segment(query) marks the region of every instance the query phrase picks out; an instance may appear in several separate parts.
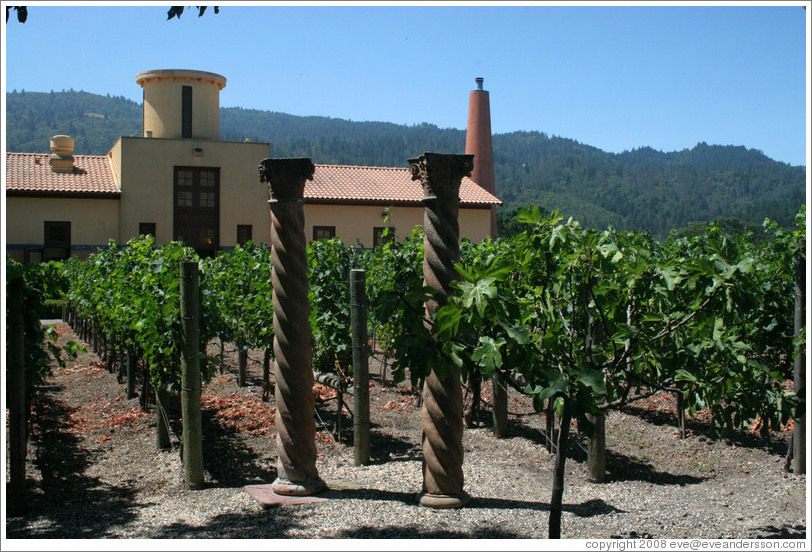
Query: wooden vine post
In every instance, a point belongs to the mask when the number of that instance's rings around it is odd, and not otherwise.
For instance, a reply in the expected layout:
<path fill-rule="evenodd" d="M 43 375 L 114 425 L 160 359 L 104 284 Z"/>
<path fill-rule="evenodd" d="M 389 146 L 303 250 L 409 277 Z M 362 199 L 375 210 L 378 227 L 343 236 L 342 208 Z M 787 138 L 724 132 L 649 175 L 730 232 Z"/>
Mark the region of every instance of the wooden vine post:
<path fill-rule="evenodd" d="M 587 414 L 587 420 L 593 424 L 593 431 L 587 442 L 587 479 L 592 482 L 601 483 L 605 482 L 606 460 L 606 427 L 604 414 Z M 597 320 L 589 318 L 587 324 L 585 345 L 590 352 L 595 345 L 600 345 L 604 340 L 603 324 Z M 590 291 L 597 283 L 597 278 L 591 277 L 589 284 Z M 590 353 L 588 358 L 591 363 L 596 362 Z"/>
<path fill-rule="evenodd" d="M 426 312 L 432 312 L 446 302 L 451 283 L 459 277 L 453 264 L 459 261 L 459 191 L 462 178 L 471 174 L 474 155 L 441 154 L 428 152 L 417 158 L 409 159 L 412 180 L 420 181 L 424 194 L 424 258 L 423 269 L 425 285 L 434 289 L 434 299 L 425 304 Z M 423 386 L 421 417 L 423 432 L 423 484 L 420 504 L 431 508 L 460 508 L 471 499 L 463 489 L 463 406 L 459 368 L 450 363 L 445 367 L 445 377 L 441 379 L 434 368 L 430 369 Z"/>
<path fill-rule="evenodd" d="M 350 270 L 350 289 L 353 365 L 354 455 L 354 466 L 368 465 L 370 458 L 370 421 L 369 398 L 369 379 L 367 333 L 367 310 L 366 279 L 365 270 L 354 269 Z"/>
<path fill-rule="evenodd" d="M 170 430 L 168 418 L 169 416 L 169 409 L 170 395 L 168 391 L 164 386 L 159 388 L 154 388 L 156 403 L 155 407 L 156 423 L 156 448 L 159 450 L 167 450 L 171 449 Z"/>
<path fill-rule="evenodd" d="M 599 483 L 605 482 L 606 474 L 606 435 L 605 424 L 606 416 L 602 414 L 598 415 L 588 414 L 587 417 L 594 425 L 593 434 L 587 441 L 587 479 L 592 482 Z"/>
<path fill-rule="evenodd" d="M 149 404 L 149 394 L 151 387 L 149 376 L 149 367 L 142 357 L 141 359 L 141 392 L 139 398 L 139 402 L 143 411 L 147 413 Z"/>
<path fill-rule="evenodd" d="M 501 372 L 497 370 L 492 377 L 492 383 L 493 409 L 492 413 L 493 423 L 493 433 L 500 437 L 505 437 L 508 435 L 507 400 L 508 395 L 507 392 L 505 377 Z"/>
<path fill-rule="evenodd" d="M 181 387 L 182 433 L 184 477 L 185 487 L 194 490 L 203 489 L 202 427 L 201 414 L 201 388 L 199 322 L 199 278 L 197 261 L 180 262 L 180 312 L 182 324 Z"/>
<path fill-rule="evenodd" d="M 793 379 L 795 392 L 800 398 L 801 415 L 793 422 L 792 449 L 792 471 L 796 474 L 806 474 L 806 435 L 805 386 L 806 370 L 805 350 L 802 345 L 796 352 L 794 360 L 794 370 Z M 795 294 L 794 335 L 797 336 L 802 332 L 805 325 L 805 255 L 802 248 L 796 256 L 794 265 Z"/>
<path fill-rule="evenodd" d="M 555 444 L 556 440 L 555 435 L 555 415 L 554 400 L 551 396 L 546 402 L 545 411 L 545 435 L 546 439 L 545 444 L 546 450 L 551 454 L 555 454 Z"/>
<path fill-rule="evenodd" d="M 272 389 L 270 379 L 270 367 L 271 349 L 267 347 L 264 351 L 263 359 L 262 378 L 263 376 L 262 395 L 262 400 L 266 402 L 270 400 L 270 395 Z"/>
<path fill-rule="evenodd" d="M 241 346 L 238 346 L 238 387 L 245 387 L 247 378 L 247 370 L 248 350 Z"/>
<path fill-rule="evenodd" d="M 9 491 L 6 498 L 6 507 L 10 516 L 22 515 L 26 510 L 26 454 L 27 450 L 25 384 L 24 328 L 23 313 L 24 282 L 22 277 L 17 277 L 8 282 L 9 328 L 9 348 L 7 352 L 8 370 L 9 449 Z"/>
<path fill-rule="evenodd" d="M 569 438 L 569 428 L 572 417 L 570 398 L 564 397 L 561 417 L 556 445 L 556 451 L 553 474 L 553 486 L 551 495 L 549 521 L 549 526 L 548 539 L 561 539 L 561 522 L 563 507 L 564 480 L 565 472 L 565 465 L 567 454 Z"/>
<path fill-rule="evenodd" d="M 136 385 L 137 355 L 129 346 L 126 351 L 126 397 L 128 400 L 133 398 L 137 395 L 135 391 Z"/>
<path fill-rule="evenodd" d="M 273 492 L 283 495 L 311 495 L 324 490 L 326 485 L 319 476 L 316 466 L 315 430 L 311 336 L 309 312 L 306 247 L 304 228 L 303 194 L 305 182 L 312 179 L 315 168 L 310 158 L 292 159 L 264 159 L 259 166 L 260 181 L 268 184 L 270 197 L 272 261 L 274 348 L 274 364 L 277 436 L 276 440 L 278 477 L 272 485 Z"/>
<path fill-rule="evenodd" d="M 678 434 L 680 439 L 685 439 L 687 435 L 686 432 L 686 420 L 685 416 L 686 412 L 685 403 L 684 392 L 680 390 L 675 392 L 676 402 Z"/>

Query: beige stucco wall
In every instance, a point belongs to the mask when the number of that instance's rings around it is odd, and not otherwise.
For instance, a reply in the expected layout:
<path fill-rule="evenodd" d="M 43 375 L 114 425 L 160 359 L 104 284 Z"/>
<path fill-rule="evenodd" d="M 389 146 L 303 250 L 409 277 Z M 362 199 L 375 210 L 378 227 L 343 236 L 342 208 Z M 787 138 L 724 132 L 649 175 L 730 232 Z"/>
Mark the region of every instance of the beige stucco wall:
<path fill-rule="evenodd" d="M 206 72 L 177 70 L 158 70 L 139 73 L 136 80 L 144 88 L 143 119 L 145 137 L 150 130 L 153 137 L 174 139 L 181 138 L 182 104 L 182 86 L 192 86 L 192 137 L 197 138 L 215 140 L 219 139 L 219 97 L 220 89 L 225 86 L 225 79 L 221 76 Z"/>
<path fill-rule="evenodd" d="M 305 204 L 305 235 L 308 241 L 312 240 L 314 226 L 336 226 L 336 236 L 341 238 L 345 244 L 354 245 L 357 239 L 366 247 L 373 247 L 373 227 L 386 226 L 381 215 L 385 206 L 328 205 L 324 204 Z M 461 208 L 459 213 L 460 235 L 478 243 L 490 235 L 490 211 L 486 209 Z M 423 224 L 424 208 L 420 206 L 391 206 L 389 224 L 395 227 L 396 239 L 401 240 L 409 235 L 415 226 Z"/>
<path fill-rule="evenodd" d="M 168 139 L 133 137 L 121 137 L 108 153 L 116 184 L 121 188 L 121 199 L 31 198 L 7 197 L 5 220 L 9 252 L 16 246 L 42 246 L 45 220 L 71 221 L 73 247 L 94 248 L 108 243 L 110 238 L 122 244 L 138 235 L 139 223 L 156 223 L 156 241 L 166 243 L 173 239 L 173 183 L 175 166 L 216 167 L 220 169 L 220 246 L 225 249 L 236 245 L 237 225 L 251 225 L 254 242 L 270 242 L 270 221 L 267 186 L 259 182 L 257 168 L 261 160 L 269 156 L 270 144 L 186 139 Z M 386 205 L 330 205 L 305 203 L 305 234 L 309 242 L 312 238 L 314 225 L 336 227 L 336 234 L 349 246 L 359 240 L 366 248 L 373 245 L 373 227 L 386 226 L 381 216 Z M 488 209 L 462 209 L 460 215 L 460 235 L 477 243 L 489 235 L 490 215 Z M 396 228 L 396 239 L 404 239 L 415 226 L 423 224 L 423 206 L 390 206 L 390 224 Z M 193 149 L 202 148 L 202 155 L 194 156 Z"/>
<path fill-rule="evenodd" d="M 122 184 L 121 205 L 121 240 L 126 241 L 138 235 L 139 222 L 156 222 L 156 240 L 165 244 L 173 239 L 173 207 L 174 167 L 179 166 L 220 168 L 220 247 L 235 246 L 237 225 L 251 224 L 255 241 L 267 241 L 270 224 L 267 186 L 260 183 L 257 170 L 261 160 L 269 157 L 270 147 L 267 143 L 226 142 L 191 139 L 176 140 L 135 137 L 122 137 L 110 152 L 112 159 L 120 158 L 120 180 Z M 202 155 L 194 156 L 193 149 L 202 148 Z"/>
<path fill-rule="evenodd" d="M 386 206 L 382 205 L 367 206 L 311 204 L 306 203 L 304 207 L 305 219 L 305 235 L 308 241 L 312 240 L 314 226 L 334 226 L 336 230 L 336 237 L 340 237 L 346 245 L 355 245 L 357 239 L 366 247 L 373 247 L 373 227 L 379 227 L 386 226 L 381 215 Z M 422 223 L 423 207 L 412 207 L 394 206 L 389 208 L 391 214 L 389 223 L 396 228 L 396 238 L 400 240 L 409 235 L 414 226 Z"/>
<path fill-rule="evenodd" d="M 24 197 L 7 197 L 5 214 L 6 240 L 9 250 L 19 245 L 41 247 L 44 241 L 44 221 L 71 221 L 71 247 L 91 247 L 107 245 L 109 239 L 119 240 L 119 202 L 115 199 L 42 198 Z"/>
<path fill-rule="evenodd" d="M 491 224 L 491 212 L 489 208 L 483 209 L 465 209 L 461 208 L 459 214 L 460 236 L 465 237 L 473 242 L 478 243 L 490 236 Z"/>
<path fill-rule="evenodd" d="M 109 161 L 115 184 L 119 191 L 121 190 L 121 165 L 122 161 L 121 154 L 121 139 L 119 139 L 108 152 L 107 155 Z"/>
<path fill-rule="evenodd" d="M 163 244 L 173 239 L 173 178 L 175 166 L 220 167 L 220 247 L 235 246 L 237 225 L 252 225 L 253 241 L 270 242 L 270 218 L 267 186 L 260 183 L 257 170 L 260 161 L 269 156 L 270 145 L 261 143 L 225 142 L 189 139 L 179 140 L 133 137 L 122 137 L 109 154 L 114 171 L 119 172 L 122 185 L 121 206 L 121 241 L 125 242 L 138 234 L 139 222 L 156 222 L 156 239 Z M 305 203 L 305 234 L 308 240 L 312 239 L 314 225 L 336 227 L 336 233 L 346 244 L 354 244 L 357 238 L 367 247 L 372 247 L 372 227 L 384 226 L 381 213 L 385 206 L 324 205 Z M 460 210 L 460 234 L 478 243 L 489 234 L 489 209 L 464 209 Z M 423 223 L 423 207 L 392 206 L 390 219 L 399 240 L 408 235 L 414 226 Z M 203 148 L 203 156 L 193 156 L 194 147 Z"/>

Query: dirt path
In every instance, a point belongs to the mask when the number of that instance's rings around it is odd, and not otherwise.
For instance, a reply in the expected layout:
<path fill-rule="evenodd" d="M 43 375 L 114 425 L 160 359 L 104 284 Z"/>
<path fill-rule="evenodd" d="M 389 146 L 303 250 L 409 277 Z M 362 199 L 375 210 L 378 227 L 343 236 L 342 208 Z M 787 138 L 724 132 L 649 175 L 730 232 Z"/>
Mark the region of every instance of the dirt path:
<path fill-rule="evenodd" d="M 352 466 L 352 424 L 348 411 L 343 414 L 344 431 L 338 444 L 331 436 L 336 414 L 333 390 L 316 388 L 319 431 L 317 438 L 319 474 L 334 487 L 341 487 L 341 498 L 303 507 L 261 510 L 242 486 L 272 482 L 276 475 L 273 420 L 274 402 L 261 402 L 261 351 L 250 351 L 248 386 L 236 387 L 236 353 L 230 345 L 226 347 L 226 373 L 216 376 L 203 390 L 205 490 L 184 491 L 178 450 L 156 452 L 154 413 L 142 413 L 137 398 L 126 400 L 123 387 L 90 352 L 58 369 L 36 397 L 28 467 L 30 509 L 25 517 L 7 519 L 7 538 L 412 538 L 416 537 L 545 538 L 553 463 L 543 444 L 544 417 L 533 413 L 529 399 L 510 391 L 510 437 L 494 438 L 486 411 L 464 436 L 466 489 L 475 499 L 462 510 L 434 511 L 416 505 L 421 483 L 421 434 L 417 396 L 408 384 L 383 385 L 379 359 L 371 364 L 372 464 L 363 468 Z M 775 435 L 768 441 L 746 432 L 715 439 L 701 420 L 688 419 L 689 438 L 677 440 L 672 402 L 668 397 L 658 397 L 607 417 L 608 475 L 606 484 L 587 483 L 582 439 L 574 440 L 567 466 L 563 536 L 569 538 L 653 537 L 658 538 L 806 538 L 806 478 L 782 471 L 788 434 Z M 77 339 L 65 324 L 57 325 L 63 339 Z M 181 431 L 176 407 L 171 412 L 174 433 Z M 220 347 L 212 342 L 209 352 L 214 355 Z M 490 387 L 485 384 L 483 396 L 490 399 Z"/>

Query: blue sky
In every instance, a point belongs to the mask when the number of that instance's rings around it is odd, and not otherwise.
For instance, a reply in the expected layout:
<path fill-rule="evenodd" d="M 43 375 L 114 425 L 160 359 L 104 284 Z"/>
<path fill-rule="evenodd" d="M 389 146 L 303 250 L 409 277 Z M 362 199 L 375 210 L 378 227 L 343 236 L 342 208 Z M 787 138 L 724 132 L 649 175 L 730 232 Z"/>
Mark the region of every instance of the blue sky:
<path fill-rule="evenodd" d="M 558 6 L 522 2 L 513 4 L 380 5 L 269 5 L 222 3 L 219 15 L 210 11 L 201 18 L 188 10 L 180 20 L 166 21 L 167 4 L 31 6 L 27 23 L 19 24 L 12 15 L 4 30 L 4 80 L 7 90 L 47 91 L 69 89 L 124 96 L 140 102 L 141 92 L 134 75 L 143 70 L 178 68 L 210 71 L 226 76 L 228 84 L 221 94 L 221 105 L 357 120 L 417 124 L 424 122 L 463 130 L 466 125 L 468 95 L 481 75 L 490 94 L 493 132 L 527 130 L 562 136 L 615 153 L 647 145 L 664 152 L 690 148 L 701 142 L 757 148 L 772 158 L 795 165 L 808 163 L 808 14 L 801 6 L 810 2 L 756 5 L 665 4 L 620 6 L 605 3 Z"/>

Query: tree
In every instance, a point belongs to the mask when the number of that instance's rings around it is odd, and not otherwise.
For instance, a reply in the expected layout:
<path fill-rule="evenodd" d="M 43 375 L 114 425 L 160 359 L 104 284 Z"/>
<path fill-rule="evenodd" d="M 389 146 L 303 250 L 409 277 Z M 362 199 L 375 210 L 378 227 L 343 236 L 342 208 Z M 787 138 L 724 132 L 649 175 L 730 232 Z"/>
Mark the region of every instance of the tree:
<path fill-rule="evenodd" d="M 517 220 L 519 209 L 507 210 L 503 208 L 497 210 L 497 216 L 498 236 L 505 238 L 510 238 L 524 231 L 526 227 Z M 539 205 L 538 206 L 539 211 L 546 214 L 550 212 L 543 206 Z"/>
<path fill-rule="evenodd" d="M 6 23 L 8 22 L 9 16 L 12 9 L 16 11 L 17 15 L 17 19 L 20 23 L 24 23 L 27 19 L 27 15 L 28 15 L 26 6 L 6 6 Z"/>
<path fill-rule="evenodd" d="M 179 20 L 184 10 L 184 6 L 171 6 L 167 13 L 167 20 L 177 17 Z M 199 10 L 198 17 L 201 17 L 206 11 L 208 6 L 195 6 Z M 214 13 L 217 14 L 219 13 L 219 6 L 214 6 Z"/>
<path fill-rule="evenodd" d="M 564 470 L 571 419 L 577 422 L 578 431 L 591 437 L 594 425 L 590 418 L 661 391 L 680 392 L 691 412 L 708 408 L 716 429 L 735 429 L 757 418 L 764 433 L 789 420 L 795 401 L 794 395 L 781 387 L 785 376 L 754 347 L 759 340 L 751 321 L 765 305 L 765 292 L 776 285 L 763 281 L 768 271 L 754 269 L 760 262 L 758 250 L 718 233 L 695 241 L 680 241 L 663 246 L 648 234 L 586 231 L 573 221 L 562 223 L 557 213 L 545 219 L 537 209 L 521 210 L 518 220 L 531 224 L 531 228 L 505 243 L 492 244 L 469 265 L 458 265 L 460 279 L 446 305 L 440 308 L 431 322 L 440 342 L 435 352 L 426 347 L 423 362 L 452 363 L 466 371 L 479 370 L 484 379 L 499 371 L 518 388 L 532 397 L 537 412 L 551 401 L 561 420 L 550 511 L 550 538 L 560 537 Z M 785 348 L 791 351 L 792 341 L 786 339 Z"/>
<path fill-rule="evenodd" d="M 28 14 L 26 6 L 6 6 L 6 23 L 8 22 L 11 10 L 13 9 L 17 14 L 17 18 L 20 23 L 25 23 L 27 19 Z M 167 13 L 167 21 L 175 17 L 179 19 L 184 11 L 184 6 L 171 6 Z M 207 11 L 208 6 L 194 6 L 199 10 L 198 17 L 201 17 Z M 213 6 L 215 15 L 219 13 L 219 6 Z"/>

